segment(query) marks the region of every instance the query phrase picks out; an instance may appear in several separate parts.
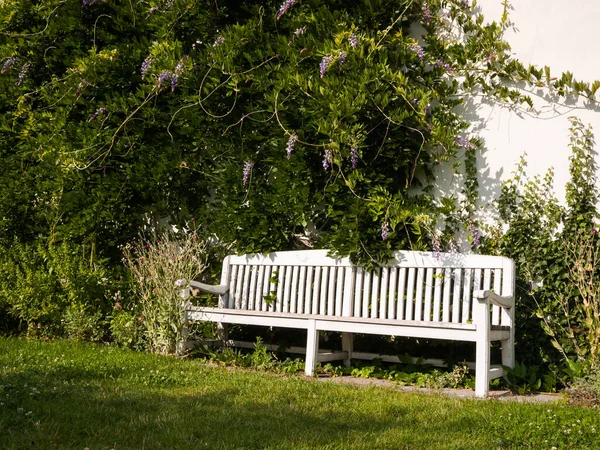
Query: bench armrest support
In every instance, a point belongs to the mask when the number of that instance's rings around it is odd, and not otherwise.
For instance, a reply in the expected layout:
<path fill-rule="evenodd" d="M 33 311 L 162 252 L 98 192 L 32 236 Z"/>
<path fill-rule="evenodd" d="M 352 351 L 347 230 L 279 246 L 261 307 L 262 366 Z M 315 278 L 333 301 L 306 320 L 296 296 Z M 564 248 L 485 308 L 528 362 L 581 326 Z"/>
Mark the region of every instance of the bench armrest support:
<path fill-rule="evenodd" d="M 474 290 L 473 294 L 476 299 L 483 300 L 487 300 L 491 303 L 504 308 L 512 308 L 515 302 L 514 297 L 501 296 L 491 291 L 487 290 Z"/>

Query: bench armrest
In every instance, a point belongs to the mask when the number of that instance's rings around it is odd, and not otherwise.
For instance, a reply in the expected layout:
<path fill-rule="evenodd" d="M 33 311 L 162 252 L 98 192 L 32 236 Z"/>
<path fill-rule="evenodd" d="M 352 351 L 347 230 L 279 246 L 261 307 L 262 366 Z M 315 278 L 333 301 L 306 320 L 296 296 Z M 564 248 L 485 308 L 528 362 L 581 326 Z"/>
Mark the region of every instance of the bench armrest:
<path fill-rule="evenodd" d="M 202 292 L 219 295 L 222 295 L 228 292 L 230 286 L 224 285 L 211 285 L 203 283 L 190 280 L 189 285 L 191 287 L 199 290 Z"/>
<path fill-rule="evenodd" d="M 474 297 L 481 300 L 487 300 L 492 303 L 500 307 L 507 308 L 512 308 L 515 302 L 514 297 L 501 296 L 491 291 L 487 290 L 475 290 L 473 293 Z"/>

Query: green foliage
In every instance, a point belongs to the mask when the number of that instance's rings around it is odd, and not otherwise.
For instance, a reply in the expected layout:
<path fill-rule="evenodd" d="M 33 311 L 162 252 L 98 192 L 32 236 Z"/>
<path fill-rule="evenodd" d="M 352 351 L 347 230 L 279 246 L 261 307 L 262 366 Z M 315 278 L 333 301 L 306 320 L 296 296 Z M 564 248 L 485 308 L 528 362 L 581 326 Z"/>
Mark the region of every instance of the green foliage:
<path fill-rule="evenodd" d="M 594 365 L 598 363 L 600 344 L 600 300 L 597 296 L 600 289 L 598 274 L 598 239 L 594 220 L 597 216 L 596 168 L 593 162 L 593 137 L 591 128 L 583 126 L 577 119 L 572 118 L 571 135 L 570 180 L 566 187 L 566 206 L 560 206 L 553 193 L 553 173 L 527 181 L 523 158 L 512 179 L 504 183 L 498 205 L 500 224 L 507 231 L 491 233 L 486 243 L 488 251 L 511 257 L 516 261 L 518 275 L 517 284 L 517 352 L 527 366 L 559 367 L 574 361 Z"/>

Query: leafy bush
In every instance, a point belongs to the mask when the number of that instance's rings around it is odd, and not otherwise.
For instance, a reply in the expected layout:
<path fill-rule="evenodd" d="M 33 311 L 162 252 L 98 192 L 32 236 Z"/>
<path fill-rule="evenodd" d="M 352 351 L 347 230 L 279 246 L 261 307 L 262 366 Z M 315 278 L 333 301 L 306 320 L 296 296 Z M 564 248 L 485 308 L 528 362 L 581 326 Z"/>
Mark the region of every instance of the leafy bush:
<path fill-rule="evenodd" d="M 185 230 L 179 233 L 172 231 L 165 231 L 157 233 L 150 238 L 143 235 L 135 242 L 124 247 L 123 252 L 123 262 L 131 272 L 132 288 L 138 303 L 137 310 L 141 316 L 145 342 L 149 351 L 160 353 L 173 353 L 182 339 L 183 300 L 180 296 L 180 290 L 175 286 L 176 281 L 182 278 L 190 280 L 199 276 L 205 268 L 206 252 L 204 242 L 199 240 L 195 232 Z M 118 338 L 122 337 L 123 327 L 116 323 Z"/>
<path fill-rule="evenodd" d="M 566 390 L 572 403 L 585 405 L 595 407 L 600 407 L 600 371 L 596 370 L 590 370 L 586 376 L 574 379 L 568 386 Z"/>

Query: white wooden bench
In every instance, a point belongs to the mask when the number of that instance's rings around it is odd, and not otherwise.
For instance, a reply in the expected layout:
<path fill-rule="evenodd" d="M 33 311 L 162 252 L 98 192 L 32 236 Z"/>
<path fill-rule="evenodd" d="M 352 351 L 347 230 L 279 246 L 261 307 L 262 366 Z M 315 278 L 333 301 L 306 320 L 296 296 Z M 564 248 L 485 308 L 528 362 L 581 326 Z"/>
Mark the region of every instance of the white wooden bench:
<path fill-rule="evenodd" d="M 453 253 L 436 254 L 423 252 L 399 251 L 387 265 L 373 271 L 367 271 L 352 264 L 349 259 L 328 257 L 326 249 L 270 253 L 266 255 L 229 256 L 224 259 L 220 286 L 214 286 L 182 279 L 178 283 L 185 299 L 193 289 L 219 295 L 218 307 L 201 307 L 186 303 L 184 322 L 205 321 L 219 323 L 226 331 L 226 324 L 238 324 L 307 329 L 305 374 L 312 377 L 317 360 L 328 360 L 328 355 L 319 355 L 319 331 L 342 332 L 342 351 L 334 355 L 347 360 L 362 356 L 353 351 L 353 333 L 474 342 L 476 347 L 476 361 L 472 365 L 476 373 L 476 397 L 487 397 L 490 380 L 504 375 L 502 366 L 490 366 L 490 347 L 492 341 L 501 341 L 502 364 L 514 368 L 514 264 L 509 258 Z"/>

